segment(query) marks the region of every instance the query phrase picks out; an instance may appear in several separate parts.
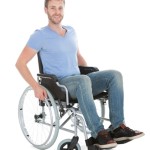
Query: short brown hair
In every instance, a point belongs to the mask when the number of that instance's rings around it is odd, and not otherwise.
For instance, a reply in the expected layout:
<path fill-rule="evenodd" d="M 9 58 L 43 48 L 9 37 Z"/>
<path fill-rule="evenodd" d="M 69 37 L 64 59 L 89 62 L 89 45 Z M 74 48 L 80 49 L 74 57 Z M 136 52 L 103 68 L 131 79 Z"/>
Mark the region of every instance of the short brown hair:
<path fill-rule="evenodd" d="M 48 6 L 48 2 L 52 0 L 45 0 L 44 5 L 47 9 Z M 65 5 L 65 0 L 62 0 L 64 3 Z"/>

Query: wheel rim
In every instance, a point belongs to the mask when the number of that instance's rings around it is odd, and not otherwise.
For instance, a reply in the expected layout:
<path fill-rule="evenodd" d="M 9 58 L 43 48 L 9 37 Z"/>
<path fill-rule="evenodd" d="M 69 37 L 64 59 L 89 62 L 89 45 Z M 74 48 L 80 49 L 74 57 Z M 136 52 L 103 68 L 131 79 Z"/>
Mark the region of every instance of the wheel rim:
<path fill-rule="evenodd" d="M 19 103 L 18 114 L 20 126 L 24 135 L 29 142 L 34 146 L 42 149 L 50 147 L 55 141 L 57 137 L 58 133 L 59 122 L 58 115 L 59 114 L 55 113 L 56 110 L 49 103 L 48 100 L 45 100 L 45 106 L 39 106 L 39 101 L 36 99 L 35 98 L 34 93 L 31 87 L 28 87 L 23 93 Z M 48 91 L 48 96 L 51 100 L 51 96 L 49 92 Z M 31 97 L 29 97 L 30 95 L 31 93 Z M 53 114 L 54 116 L 54 117 L 52 116 Z M 54 123 L 55 121 L 55 125 Z"/>

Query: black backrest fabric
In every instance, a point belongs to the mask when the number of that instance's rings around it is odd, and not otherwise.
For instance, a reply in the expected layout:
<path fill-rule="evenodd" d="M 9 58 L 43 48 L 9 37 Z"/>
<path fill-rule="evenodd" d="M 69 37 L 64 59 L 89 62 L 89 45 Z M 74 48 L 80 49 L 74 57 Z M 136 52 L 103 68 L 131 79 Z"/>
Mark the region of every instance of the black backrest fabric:
<path fill-rule="evenodd" d="M 43 67 L 42 62 L 39 51 L 37 54 L 39 67 L 39 72 L 42 73 L 43 73 Z"/>

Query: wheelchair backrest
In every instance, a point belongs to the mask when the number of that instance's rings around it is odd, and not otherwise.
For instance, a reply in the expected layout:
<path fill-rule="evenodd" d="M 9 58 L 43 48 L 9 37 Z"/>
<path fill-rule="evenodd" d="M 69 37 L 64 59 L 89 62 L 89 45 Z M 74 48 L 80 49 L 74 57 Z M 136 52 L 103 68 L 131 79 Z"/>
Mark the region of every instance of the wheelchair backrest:
<path fill-rule="evenodd" d="M 39 72 L 42 73 L 43 73 L 43 66 L 42 61 L 40 56 L 40 52 L 37 53 L 39 68 Z"/>

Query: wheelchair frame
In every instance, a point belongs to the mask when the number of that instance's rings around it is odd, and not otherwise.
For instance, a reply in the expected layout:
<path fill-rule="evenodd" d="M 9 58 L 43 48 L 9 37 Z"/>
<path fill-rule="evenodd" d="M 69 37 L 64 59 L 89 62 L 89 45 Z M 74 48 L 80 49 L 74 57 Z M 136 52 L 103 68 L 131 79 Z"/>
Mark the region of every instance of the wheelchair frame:
<path fill-rule="evenodd" d="M 66 139 L 60 142 L 58 146 L 57 150 L 63 150 L 66 145 L 68 150 L 80 150 L 81 148 L 78 142 L 79 138 L 77 132 L 79 130 L 84 133 L 85 141 L 89 140 L 88 139 L 88 135 L 91 132 L 87 128 L 85 121 L 83 117 L 76 99 L 75 100 L 70 98 L 67 89 L 64 85 L 60 85 L 55 75 L 43 74 L 43 68 L 39 53 L 38 54 L 38 58 L 40 74 L 37 74 L 37 79 L 39 83 L 46 90 L 48 97 L 45 101 L 37 100 L 34 96 L 34 91 L 30 86 L 25 89 L 20 99 L 18 107 L 18 117 L 21 129 L 26 139 L 35 147 L 42 150 L 49 148 L 54 144 L 58 136 L 59 129 L 74 134 L 73 139 Z M 109 119 L 105 118 L 105 104 L 108 98 L 107 92 L 103 92 L 93 98 L 98 99 L 100 103 L 101 111 L 101 116 L 102 120 L 106 120 L 109 121 Z M 94 71 L 98 71 L 98 69 L 93 67 L 83 67 L 79 66 L 81 74 L 86 74 Z M 70 119 L 73 124 L 74 130 L 69 129 L 64 127 Z M 90 150 L 91 145 L 86 142 L 88 150 Z M 62 120 L 66 115 L 67 117 L 60 125 L 60 120 Z M 31 117 L 28 113 L 31 111 Z M 28 121 L 28 118 L 32 119 Z"/>

